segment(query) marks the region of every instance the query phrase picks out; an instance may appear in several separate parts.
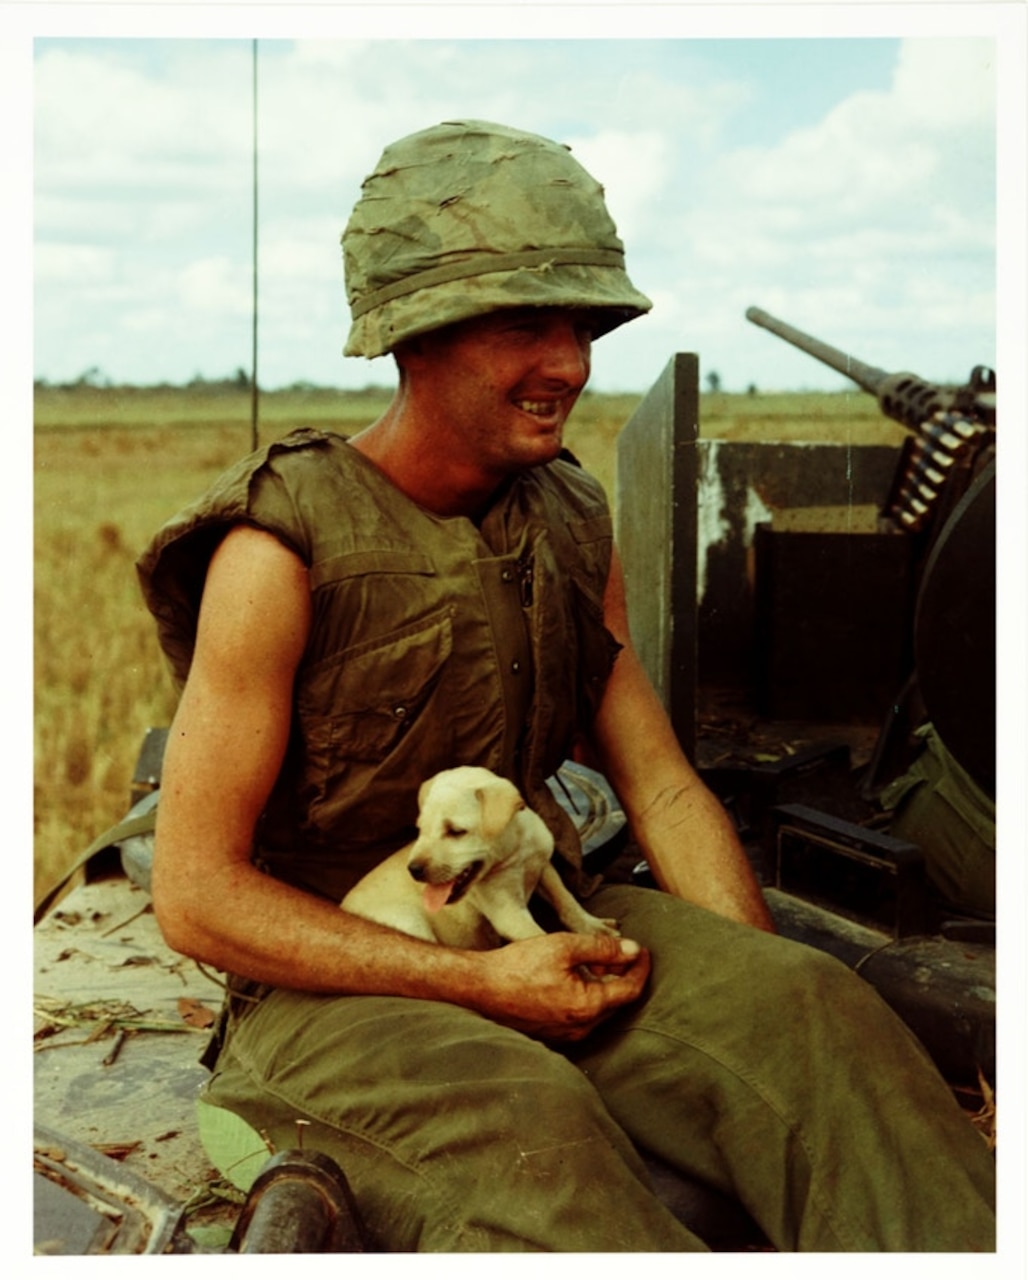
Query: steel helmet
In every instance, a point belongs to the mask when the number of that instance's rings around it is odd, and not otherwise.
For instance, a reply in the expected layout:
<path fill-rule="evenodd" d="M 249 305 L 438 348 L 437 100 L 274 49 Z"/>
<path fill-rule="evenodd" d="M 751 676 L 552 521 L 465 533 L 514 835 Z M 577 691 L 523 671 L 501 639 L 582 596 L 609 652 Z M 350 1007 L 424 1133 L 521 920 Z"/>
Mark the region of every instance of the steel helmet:
<path fill-rule="evenodd" d="M 343 353 L 371 358 L 388 352 L 403 340 L 463 320 L 513 306 L 555 306 L 596 311 L 595 337 L 650 310 L 651 300 L 634 288 L 625 271 L 623 246 L 603 200 L 603 189 L 571 155 L 569 148 L 537 135 L 482 121 L 446 122 L 388 145 L 375 170 L 367 179 L 342 237 L 345 279 L 353 323 Z"/>

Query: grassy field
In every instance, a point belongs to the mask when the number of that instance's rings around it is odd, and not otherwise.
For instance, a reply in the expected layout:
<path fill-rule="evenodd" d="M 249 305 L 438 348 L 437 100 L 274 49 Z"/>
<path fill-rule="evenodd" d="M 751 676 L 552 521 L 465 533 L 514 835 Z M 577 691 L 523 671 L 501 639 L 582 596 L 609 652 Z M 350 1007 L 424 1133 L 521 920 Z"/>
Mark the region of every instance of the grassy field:
<path fill-rule="evenodd" d="M 34 564 L 35 891 L 37 898 L 74 860 L 78 852 L 125 811 L 135 757 L 147 726 L 168 724 L 174 709 L 170 683 L 136 584 L 134 560 L 155 529 L 250 448 L 249 393 L 245 390 L 109 388 L 37 388 L 35 397 Z M 733 438 L 895 440 L 898 429 L 882 418 L 872 398 L 856 392 L 831 395 L 708 395 L 703 398 L 703 434 Z M 302 424 L 351 433 L 378 415 L 388 395 L 314 390 L 269 393 L 262 397 L 260 439 L 263 444 Z M 640 397 L 585 395 L 569 425 L 568 444 L 613 493 L 616 436 Z"/>

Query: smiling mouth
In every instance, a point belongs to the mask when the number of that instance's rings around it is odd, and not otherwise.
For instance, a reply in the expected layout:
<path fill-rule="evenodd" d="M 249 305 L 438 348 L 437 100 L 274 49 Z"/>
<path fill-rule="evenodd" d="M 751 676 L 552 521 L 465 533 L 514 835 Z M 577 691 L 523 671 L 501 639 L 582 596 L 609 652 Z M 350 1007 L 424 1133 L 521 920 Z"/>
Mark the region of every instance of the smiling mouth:
<path fill-rule="evenodd" d="M 533 417 L 540 419 L 552 419 L 560 415 L 563 411 L 563 401 L 539 401 L 527 400 L 517 400 L 513 402 L 516 408 Z"/>

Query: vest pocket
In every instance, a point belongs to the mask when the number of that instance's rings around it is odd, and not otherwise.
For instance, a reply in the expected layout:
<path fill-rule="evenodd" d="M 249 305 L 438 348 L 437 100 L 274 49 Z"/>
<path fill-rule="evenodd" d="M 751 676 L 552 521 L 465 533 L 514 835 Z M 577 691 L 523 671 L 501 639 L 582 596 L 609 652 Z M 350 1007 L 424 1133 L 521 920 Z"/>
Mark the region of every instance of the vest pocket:
<path fill-rule="evenodd" d="M 431 616 L 358 645 L 320 663 L 305 677 L 297 704 L 306 757 L 306 779 L 320 800 L 326 798 L 354 766 L 380 764 L 407 734 L 429 700 L 452 650 L 452 609 L 448 605 Z"/>

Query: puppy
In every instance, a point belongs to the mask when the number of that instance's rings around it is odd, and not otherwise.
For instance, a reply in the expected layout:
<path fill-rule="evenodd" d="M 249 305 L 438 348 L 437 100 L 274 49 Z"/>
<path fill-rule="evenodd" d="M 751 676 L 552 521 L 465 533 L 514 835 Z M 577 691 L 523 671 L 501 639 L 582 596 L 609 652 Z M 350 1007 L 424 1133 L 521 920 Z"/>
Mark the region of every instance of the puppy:
<path fill-rule="evenodd" d="M 555 841 L 541 817 L 526 806 L 514 784 L 483 768 L 464 766 L 441 772 L 421 785 L 419 792 L 418 838 L 374 868 L 342 899 L 341 908 L 425 940 L 468 949 L 488 949 L 503 943 L 544 934 L 528 910 L 528 901 L 537 889 L 554 908 L 569 932 L 619 936 L 615 921 L 594 918 L 570 895 L 550 861 Z"/>

